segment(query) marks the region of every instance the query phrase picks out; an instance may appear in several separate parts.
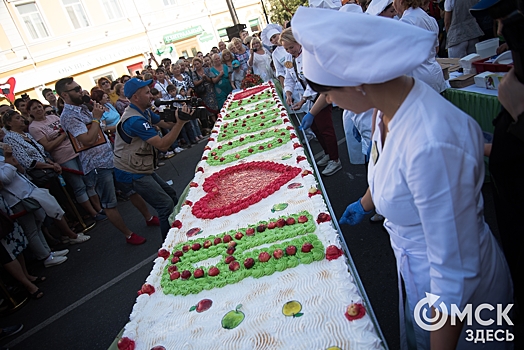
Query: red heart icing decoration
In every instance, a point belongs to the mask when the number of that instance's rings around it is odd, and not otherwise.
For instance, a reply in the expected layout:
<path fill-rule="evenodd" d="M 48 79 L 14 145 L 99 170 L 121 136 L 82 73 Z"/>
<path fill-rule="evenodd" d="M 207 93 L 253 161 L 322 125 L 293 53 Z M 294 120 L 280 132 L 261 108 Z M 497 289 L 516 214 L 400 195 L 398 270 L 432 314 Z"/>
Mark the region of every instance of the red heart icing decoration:
<path fill-rule="evenodd" d="M 235 165 L 222 170 L 210 176 L 204 181 L 203 189 L 208 193 L 192 206 L 192 212 L 196 217 L 204 219 L 212 219 L 223 216 L 227 216 L 238 212 L 256 203 L 272 194 L 276 191 L 283 185 L 298 175 L 302 169 L 278 163 L 265 161 L 261 162 L 253 162 Z"/>
<path fill-rule="evenodd" d="M 243 99 L 253 95 L 269 88 L 266 86 L 260 85 L 262 86 L 252 87 L 254 88 L 247 89 L 241 92 L 236 94 L 233 99 L 235 101 Z"/>

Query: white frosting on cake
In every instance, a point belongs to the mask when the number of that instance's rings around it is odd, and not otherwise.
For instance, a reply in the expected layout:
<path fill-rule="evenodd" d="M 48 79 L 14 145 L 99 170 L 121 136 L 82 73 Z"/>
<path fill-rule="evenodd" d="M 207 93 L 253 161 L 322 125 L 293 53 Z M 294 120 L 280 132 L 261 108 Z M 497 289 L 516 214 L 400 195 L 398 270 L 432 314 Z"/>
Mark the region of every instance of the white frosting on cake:
<path fill-rule="evenodd" d="M 160 282 L 164 268 L 171 262 L 162 258 L 156 259 L 151 273 L 145 281 L 155 287 L 155 293 L 138 297 L 123 335 L 135 341 L 137 349 L 148 349 L 161 344 L 167 349 L 326 349 L 331 346 L 337 346 L 342 349 L 382 349 L 382 345 L 368 314 L 359 320 L 348 321 L 344 315 L 348 306 L 353 302 L 361 302 L 361 297 L 346 264 L 344 256 L 332 261 L 323 260 L 305 264 L 256 279 L 250 276 L 237 283 L 185 296 L 163 294 Z M 328 211 L 322 195 L 308 196 L 308 189 L 319 186 L 312 174 L 303 177 L 300 173 L 271 195 L 237 213 L 213 219 L 200 219 L 194 216 L 189 205 L 183 205 L 176 219 L 183 223 L 180 229 L 171 229 L 162 247 L 171 252 L 176 244 L 221 233 L 271 219 L 307 211 L 315 218 L 321 213 Z M 211 166 L 203 159 L 196 167 L 202 167 L 204 172 L 196 172 L 194 180 L 199 185 L 190 189 L 186 199 L 194 204 L 207 194 L 201 187 L 207 177 L 225 168 L 243 163 L 257 161 L 272 161 L 314 172 L 307 160 L 297 162 L 297 156 L 305 156 L 303 148 L 293 149 L 293 143 L 299 143 L 299 139 L 295 138 L 281 146 L 223 165 Z M 331 222 L 317 224 L 316 234 L 325 247 L 332 245 L 340 246 L 338 234 Z M 239 326 L 233 329 L 224 329 L 221 325 L 222 317 L 241 303 L 245 318 Z M 295 300 L 302 304 L 302 317 L 286 317 L 281 313 L 284 303 Z M 188 311 L 202 299 L 210 299 L 214 302 L 209 310 L 200 313 Z M 188 229 L 199 227 L 203 232 L 189 239 L 186 235 Z M 274 204 L 287 203 L 287 209 L 271 213 Z M 218 142 L 214 140 L 208 144 L 212 149 L 229 141 Z M 290 183 L 300 183 L 302 188 L 287 188 Z M 286 155 L 292 155 L 289 159 L 281 160 Z M 206 150 L 203 155 L 208 156 L 211 151 Z M 286 123 L 280 129 L 292 124 Z M 221 126 L 217 122 L 215 130 Z"/>
<path fill-rule="evenodd" d="M 330 346 L 337 346 L 343 349 L 382 349 L 380 339 L 376 335 L 368 315 L 359 320 L 348 321 L 344 315 L 347 305 L 361 300 L 343 259 L 331 261 L 324 260 L 290 269 L 257 279 L 249 277 L 236 284 L 193 295 L 183 296 L 165 295 L 158 290 L 150 296 L 146 295 L 139 296 L 130 317 L 130 321 L 126 326 L 124 335 L 135 340 L 138 349 L 150 349 L 158 344 L 169 349 L 326 349 Z M 221 320 L 224 315 L 235 308 L 238 304 L 242 304 L 241 310 L 245 315 L 244 321 L 236 328 L 230 330 L 221 328 Z M 282 314 L 282 305 L 291 300 L 299 301 L 302 305 L 303 316 L 298 318 L 287 317 Z M 188 311 L 202 299 L 210 299 L 214 302 L 209 310 L 201 313 Z"/>

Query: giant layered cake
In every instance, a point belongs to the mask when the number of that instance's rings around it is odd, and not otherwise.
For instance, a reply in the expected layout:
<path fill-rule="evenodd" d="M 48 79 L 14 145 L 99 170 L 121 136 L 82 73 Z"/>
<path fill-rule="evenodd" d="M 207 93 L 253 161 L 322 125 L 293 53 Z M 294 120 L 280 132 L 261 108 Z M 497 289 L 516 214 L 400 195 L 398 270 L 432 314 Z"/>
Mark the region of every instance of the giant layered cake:
<path fill-rule="evenodd" d="M 334 228 L 322 194 L 295 130 L 272 84 L 268 83 L 230 96 L 220 114 L 183 202 L 151 272 L 140 291 L 119 345 L 121 349 L 301 349 L 379 349 L 383 346 L 342 253 L 338 233 Z"/>

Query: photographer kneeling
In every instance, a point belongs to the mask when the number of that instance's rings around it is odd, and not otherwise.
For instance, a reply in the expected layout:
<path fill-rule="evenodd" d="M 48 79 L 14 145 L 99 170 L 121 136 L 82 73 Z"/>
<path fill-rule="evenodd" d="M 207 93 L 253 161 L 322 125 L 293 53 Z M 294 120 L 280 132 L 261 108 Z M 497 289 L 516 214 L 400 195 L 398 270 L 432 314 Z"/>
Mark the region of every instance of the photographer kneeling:
<path fill-rule="evenodd" d="M 156 164 L 156 150 L 165 151 L 170 147 L 177 138 L 185 123 L 190 119 L 193 112 L 190 107 L 184 105 L 181 109 L 175 111 L 176 122 L 161 121 L 161 117 L 150 110 L 152 98 L 149 86 L 153 80 L 143 81 L 136 78 L 132 78 L 124 84 L 124 95 L 132 102 L 125 110 L 117 127 L 114 149 L 115 180 L 128 189 L 133 190 L 139 194 L 158 212 L 162 237 L 165 238 L 170 228 L 168 218 L 178 200 L 175 190 L 154 172 Z M 154 125 L 171 130 L 163 137 L 159 136 L 155 129 Z"/>

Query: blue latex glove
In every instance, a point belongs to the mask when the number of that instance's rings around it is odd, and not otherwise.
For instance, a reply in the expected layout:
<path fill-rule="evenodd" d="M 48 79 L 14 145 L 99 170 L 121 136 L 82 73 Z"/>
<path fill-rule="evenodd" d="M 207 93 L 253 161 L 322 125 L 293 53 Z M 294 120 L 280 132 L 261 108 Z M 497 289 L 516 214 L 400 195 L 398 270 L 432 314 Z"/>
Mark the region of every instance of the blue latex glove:
<path fill-rule="evenodd" d="M 303 118 L 301 123 L 299 127 L 299 130 L 304 130 L 310 128 L 313 122 L 314 118 L 314 117 L 309 111 Z"/>
<path fill-rule="evenodd" d="M 342 216 L 339 220 L 339 224 L 344 224 L 355 225 L 361 222 L 366 214 L 369 214 L 373 211 L 368 211 L 366 212 L 362 206 L 361 201 L 362 196 L 356 201 L 348 206 Z"/>

